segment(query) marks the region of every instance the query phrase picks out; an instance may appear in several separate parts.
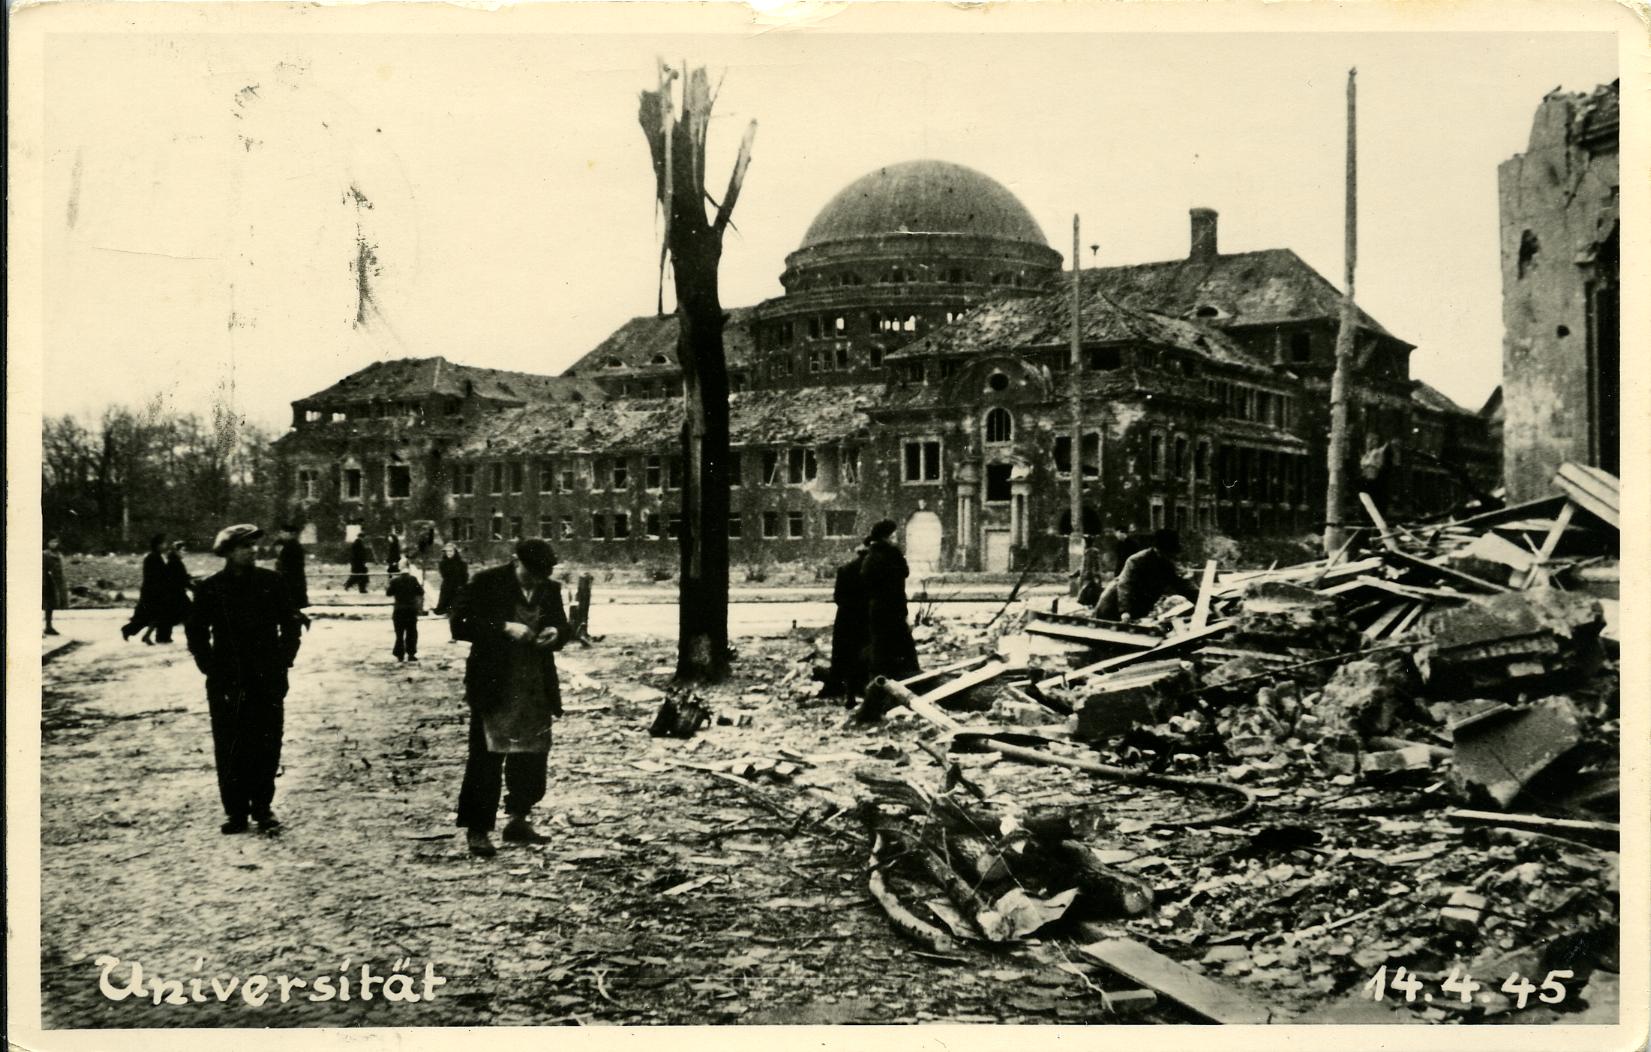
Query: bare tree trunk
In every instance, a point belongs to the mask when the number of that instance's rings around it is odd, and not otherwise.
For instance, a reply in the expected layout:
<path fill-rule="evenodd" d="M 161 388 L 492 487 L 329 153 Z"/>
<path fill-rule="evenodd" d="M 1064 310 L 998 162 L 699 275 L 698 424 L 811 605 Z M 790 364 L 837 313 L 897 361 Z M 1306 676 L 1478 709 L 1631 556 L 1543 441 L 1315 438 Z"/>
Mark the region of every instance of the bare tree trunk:
<path fill-rule="evenodd" d="M 685 469 L 680 554 L 678 680 L 713 683 L 725 677 L 729 663 L 727 619 L 729 551 L 727 532 L 730 441 L 727 368 L 723 340 L 724 317 L 717 287 L 723 233 L 731 218 L 749 162 L 755 122 L 747 129 L 725 194 L 713 220 L 706 217 L 704 176 L 706 136 L 714 97 L 704 68 L 676 71 L 662 65 L 659 89 L 641 93 L 638 118 L 650 147 L 656 175 L 656 192 L 665 220 L 665 248 L 672 265 L 679 326 L 678 361 L 682 372 L 685 409 L 681 440 Z M 678 117 L 673 82 L 682 79 L 681 113 Z"/>

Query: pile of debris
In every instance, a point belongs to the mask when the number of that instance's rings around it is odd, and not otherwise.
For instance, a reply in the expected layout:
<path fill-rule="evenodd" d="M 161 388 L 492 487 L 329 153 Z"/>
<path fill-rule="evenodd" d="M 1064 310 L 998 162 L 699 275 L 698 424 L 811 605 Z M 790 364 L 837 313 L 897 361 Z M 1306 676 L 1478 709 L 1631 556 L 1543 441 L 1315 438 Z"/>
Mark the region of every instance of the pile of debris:
<path fill-rule="evenodd" d="M 1272 799 L 1336 811 L 1334 800 L 1397 793 L 1384 807 L 1438 818 L 1417 828 L 1480 836 L 1461 858 L 1488 865 L 1513 858 L 1530 842 L 1548 846 L 1549 854 L 1458 885 L 1459 870 L 1439 869 L 1432 926 L 1449 946 L 1414 940 L 1413 952 L 1453 958 L 1469 951 L 1479 925 L 1497 923 L 1486 895 L 1503 879 L 1528 882 L 1569 865 L 1615 872 L 1619 727 L 1614 616 L 1618 517 L 1614 477 L 1567 464 L 1552 498 L 1447 521 L 1390 527 L 1366 498 L 1372 523 L 1328 559 L 1266 571 L 1222 573 L 1213 562 L 1204 567 L 1197 602 L 1170 599 L 1141 621 L 1115 624 L 1059 608 L 1026 616 L 1021 631 L 1000 636 L 993 652 L 901 683 L 877 682 L 855 718 L 868 723 L 903 705 L 935 728 L 942 740 L 924 746 L 946 770 L 945 792 L 867 772 L 861 814 L 873 841 L 871 891 L 898 929 L 933 952 L 952 952 L 963 942 L 995 947 L 1041 933 L 1098 937 L 1097 920 L 1169 925 L 1161 946 L 1199 897 L 1244 914 L 1217 892 L 1248 881 L 1297 880 L 1294 896 L 1317 887 L 1305 865 L 1329 851 L 1409 866 L 1446 855 L 1445 846 L 1410 856 L 1325 837 L 1264 849 L 1297 860 L 1223 873 L 1206 865 L 1172 902 L 1152 883 L 1110 864 L 1125 853 L 1089 842 L 1060 809 L 1022 809 L 972 782 L 962 767 L 972 755 L 1079 771 L 1116 783 L 1173 790 L 1187 803 L 1142 828 L 1204 830 L 1254 839 L 1282 830 L 1312 831 L 1266 813 Z M 1376 911 L 1351 899 L 1345 916 L 1299 932 L 1244 930 L 1205 962 L 1276 960 Z M 1203 1017 L 1253 1020 L 1253 1007 L 1194 982 Z M 1108 974 L 1129 975 L 1120 962 L 1162 957 L 1139 941 L 1113 939 L 1098 959 Z M 1170 986 L 1207 979 L 1165 957 L 1146 968 Z M 1614 927 L 1615 893 L 1601 879 L 1600 903 L 1588 898 L 1589 923 Z M 1210 798 L 1243 802 L 1237 809 L 1210 810 Z M 1469 1006 L 1481 1014 L 1495 1012 L 1494 997 Z M 1548 912 L 1583 908 L 1572 895 Z M 1156 989 L 1185 1010 L 1190 1003 L 1161 986 Z M 1388 895 L 1414 890 L 1400 881 L 1385 888 Z M 1285 939 L 1264 953 L 1258 941 Z"/>

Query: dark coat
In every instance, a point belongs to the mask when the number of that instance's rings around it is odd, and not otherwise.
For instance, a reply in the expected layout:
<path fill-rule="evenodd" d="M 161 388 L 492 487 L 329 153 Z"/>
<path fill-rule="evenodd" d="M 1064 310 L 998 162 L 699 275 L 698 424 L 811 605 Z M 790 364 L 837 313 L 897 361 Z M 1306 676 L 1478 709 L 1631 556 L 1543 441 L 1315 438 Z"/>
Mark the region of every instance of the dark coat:
<path fill-rule="evenodd" d="M 352 543 L 350 551 L 350 571 L 355 574 L 362 574 L 368 572 L 369 563 L 372 558 L 371 549 L 363 538 L 359 536 Z"/>
<path fill-rule="evenodd" d="M 197 583 L 195 601 L 185 624 L 188 649 L 208 681 L 208 687 L 240 688 L 283 697 L 287 688 L 287 673 L 300 647 L 304 615 L 292 606 L 281 578 L 274 571 L 256 566 L 238 572 L 227 568 Z"/>
<path fill-rule="evenodd" d="M 290 599 L 295 607 L 302 608 L 309 605 L 307 585 L 305 552 L 301 544 L 295 539 L 282 543 L 277 552 L 276 568 L 287 588 Z"/>
<path fill-rule="evenodd" d="M 165 555 L 158 551 L 150 551 L 145 557 L 142 564 L 142 576 L 138 600 L 131 620 L 133 624 L 150 625 L 160 624 L 165 613 L 166 571 Z"/>
<path fill-rule="evenodd" d="M 909 571 L 905 557 L 899 548 L 885 541 L 873 541 L 862 562 L 860 578 L 867 608 L 868 656 L 866 673 L 870 679 L 880 675 L 893 679 L 901 679 L 915 674 L 919 670 L 915 645 L 908 620 L 905 584 Z"/>
<path fill-rule="evenodd" d="M 433 611 L 440 616 L 449 611 L 459 592 L 469 582 L 469 572 L 468 565 L 460 555 L 444 557 L 438 562 L 438 571 L 441 579 L 436 606 Z"/>
<path fill-rule="evenodd" d="M 851 692 L 861 691 L 866 684 L 865 665 L 865 648 L 868 642 L 866 599 L 861 577 L 862 557 L 858 555 L 838 568 L 835 577 L 833 599 L 836 609 L 832 632 L 830 672 L 833 687 Z"/>
<path fill-rule="evenodd" d="M 193 581 L 180 555 L 176 552 L 170 552 L 166 558 L 163 584 L 161 615 L 158 622 L 169 626 L 184 622 L 187 618 L 191 608 L 190 593 Z"/>
<path fill-rule="evenodd" d="M 387 539 L 387 548 L 386 561 L 387 565 L 393 568 L 398 564 L 401 558 L 401 546 L 399 538 L 392 533 Z"/>
<path fill-rule="evenodd" d="M 43 606 L 47 611 L 68 607 L 68 594 L 63 560 L 60 553 L 47 549 L 43 549 Z"/>
<path fill-rule="evenodd" d="M 465 666 L 466 702 L 478 713 L 488 713 L 504 702 L 510 646 L 514 646 L 505 633 L 504 625 L 514 618 L 516 608 L 522 600 L 514 563 L 483 570 L 461 589 L 452 607 L 451 618 L 454 637 L 472 644 Z M 559 636 L 551 648 L 540 651 L 544 692 L 553 712 L 561 714 L 559 680 L 554 655 L 571 638 L 572 630 L 566 618 L 559 583 L 550 580 L 537 591 L 538 608 L 543 625 L 556 628 Z"/>
<path fill-rule="evenodd" d="M 1121 574 L 1126 563 L 1131 556 L 1151 546 L 1151 539 L 1137 535 L 1128 535 L 1115 541 L 1113 553 L 1113 574 Z"/>
<path fill-rule="evenodd" d="M 1198 589 L 1181 576 L 1174 562 L 1154 548 L 1149 547 L 1130 556 L 1118 578 L 1103 593 L 1096 607 L 1095 616 L 1102 619 L 1115 620 L 1124 614 L 1137 618 L 1147 615 L 1163 596 L 1176 593 L 1196 602 Z"/>

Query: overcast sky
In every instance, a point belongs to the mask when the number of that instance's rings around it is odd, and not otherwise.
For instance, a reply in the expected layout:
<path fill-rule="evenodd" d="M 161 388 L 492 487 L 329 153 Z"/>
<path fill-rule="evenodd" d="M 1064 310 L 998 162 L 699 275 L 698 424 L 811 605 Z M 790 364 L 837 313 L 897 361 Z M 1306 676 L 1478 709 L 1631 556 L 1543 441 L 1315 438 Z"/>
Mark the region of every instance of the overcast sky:
<path fill-rule="evenodd" d="M 157 399 L 196 412 L 227 396 L 252 420 L 283 426 L 289 403 L 378 358 L 435 355 L 480 366 L 558 372 L 628 318 L 654 310 L 658 234 L 647 151 L 636 121 L 636 92 L 652 84 L 656 54 L 707 62 L 724 74 L 708 181 L 719 196 L 743 124 L 759 120 L 753 162 L 723 259 L 723 303 L 733 307 L 778 294 L 782 261 L 835 190 L 878 165 L 928 156 L 987 172 L 1021 197 L 1061 255 L 1069 256 L 1071 215 L 1082 214 L 1085 265 L 1153 261 L 1186 253 L 1189 206 L 1217 208 L 1224 252 L 1287 246 L 1340 285 L 1345 72 L 1359 67 L 1360 303 L 1392 332 L 1417 345 L 1412 372 L 1475 410 L 1499 380 L 1501 348 L 1496 165 L 1525 146 L 1536 104 L 1555 86 L 1581 91 L 1616 77 L 1616 41 L 1602 34 L 856 36 L 771 32 L 744 39 L 617 36 L 57 36 L 47 42 L 45 412 L 95 412 L 107 403 Z M 377 321 L 356 328 L 355 246 L 358 226 L 377 248 Z"/>

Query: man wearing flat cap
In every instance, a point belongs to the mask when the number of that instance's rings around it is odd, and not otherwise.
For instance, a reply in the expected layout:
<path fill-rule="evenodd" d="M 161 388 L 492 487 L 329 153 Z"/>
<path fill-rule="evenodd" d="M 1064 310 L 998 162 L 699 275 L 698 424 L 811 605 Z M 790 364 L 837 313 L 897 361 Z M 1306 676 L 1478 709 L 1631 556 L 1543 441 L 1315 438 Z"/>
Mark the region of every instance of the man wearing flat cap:
<path fill-rule="evenodd" d="M 188 649 L 205 678 L 219 789 L 226 819 L 220 830 L 229 835 L 246 831 L 250 817 L 263 832 L 273 832 L 280 824 L 271 809 L 283 735 L 284 701 L 288 688 L 288 671 L 298 651 L 308 618 L 293 606 L 290 591 L 276 572 L 255 566 L 254 542 L 264 534 L 256 525 L 240 524 L 223 528 L 215 538 L 212 551 L 226 560 L 224 569 L 197 584 L 194 604 L 185 623 Z"/>
<path fill-rule="evenodd" d="M 497 853 L 490 835 L 495 826 L 501 795 L 509 819 L 501 835 L 506 842 L 531 844 L 548 842 L 527 820 L 532 807 L 544 797 L 553 722 L 562 712 L 555 654 L 571 636 L 558 584 L 549 578 L 557 561 L 550 544 L 537 538 L 519 542 L 512 563 L 479 572 L 457 595 L 451 615 L 454 637 L 472 643 L 465 670 L 466 699 L 471 711 L 467 765 L 457 807 L 457 824 L 466 829 L 469 851 L 482 858 Z"/>

